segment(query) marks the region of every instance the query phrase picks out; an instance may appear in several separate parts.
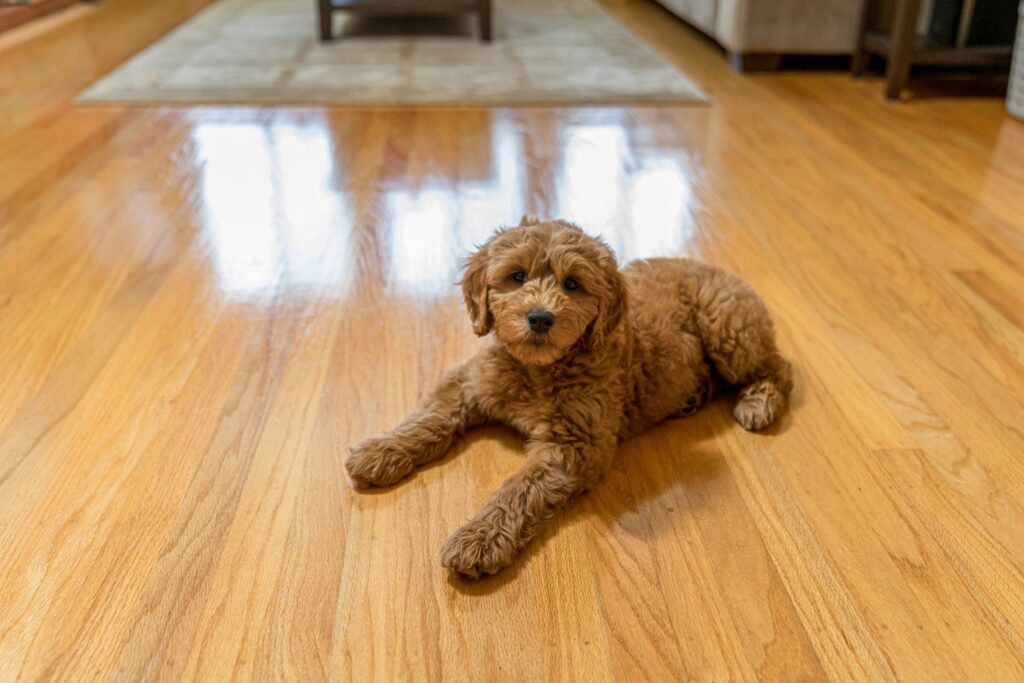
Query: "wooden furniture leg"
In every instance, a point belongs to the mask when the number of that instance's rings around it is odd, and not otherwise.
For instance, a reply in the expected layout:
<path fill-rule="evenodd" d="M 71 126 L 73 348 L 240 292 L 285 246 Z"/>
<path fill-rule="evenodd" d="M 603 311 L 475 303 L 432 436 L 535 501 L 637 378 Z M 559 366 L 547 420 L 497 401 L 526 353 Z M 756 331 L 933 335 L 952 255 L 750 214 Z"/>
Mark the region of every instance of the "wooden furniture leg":
<path fill-rule="evenodd" d="M 332 9 L 330 0 L 317 0 L 318 4 L 319 18 L 320 41 L 330 41 L 332 38 Z"/>
<path fill-rule="evenodd" d="M 491 0 L 478 0 L 478 8 L 480 35 L 482 42 L 490 42 L 492 39 L 492 5 Z"/>
<path fill-rule="evenodd" d="M 345 11 L 358 14 L 402 16 L 421 14 L 427 15 L 476 14 L 479 22 L 481 41 L 488 42 L 492 40 L 492 0 L 422 0 L 418 3 L 411 3 L 407 0 L 316 0 L 319 19 L 319 36 L 321 41 L 330 41 L 333 37 L 332 18 L 335 11 Z"/>
<path fill-rule="evenodd" d="M 854 77 L 858 77 L 862 76 L 868 66 L 870 55 L 866 48 L 865 44 L 868 26 L 869 14 L 870 0 L 865 0 L 862 5 L 862 8 L 855 51 L 852 58 L 851 65 L 851 72 Z"/>
<path fill-rule="evenodd" d="M 920 5 L 920 0 L 898 0 L 894 13 L 891 48 L 886 67 L 886 98 L 891 101 L 898 100 L 909 76 L 916 40 L 916 26 Z"/>

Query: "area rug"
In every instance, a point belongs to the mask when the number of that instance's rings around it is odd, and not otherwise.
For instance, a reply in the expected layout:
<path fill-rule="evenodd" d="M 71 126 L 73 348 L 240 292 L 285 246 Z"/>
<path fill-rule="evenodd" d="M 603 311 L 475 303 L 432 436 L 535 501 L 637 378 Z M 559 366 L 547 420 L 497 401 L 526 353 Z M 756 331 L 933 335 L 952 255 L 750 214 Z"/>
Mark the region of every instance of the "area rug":
<path fill-rule="evenodd" d="M 496 0 L 493 43 L 480 43 L 471 18 L 411 19 L 368 19 L 336 13 L 335 41 L 322 44 L 317 38 L 314 0 L 220 0 L 88 89 L 78 102 L 154 104 L 186 103 L 396 105 L 413 104 L 525 105 L 548 104 L 705 103 L 703 92 L 590 0 Z"/>

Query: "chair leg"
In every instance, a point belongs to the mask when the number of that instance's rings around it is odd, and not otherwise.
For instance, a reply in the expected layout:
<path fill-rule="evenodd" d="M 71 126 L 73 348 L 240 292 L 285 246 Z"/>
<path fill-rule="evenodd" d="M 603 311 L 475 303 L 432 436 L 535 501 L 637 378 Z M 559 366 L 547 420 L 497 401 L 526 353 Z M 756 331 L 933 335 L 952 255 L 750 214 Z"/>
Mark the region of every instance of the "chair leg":
<path fill-rule="evenodd" d="M 491 0 L 478 0 L 478 8 L 480 35 L 481 41 L 489 43 L 492 39 L 492 13 Z"/>
<path fill-rule="evenodd" d="M 921 0 L 900 0 L 897 4 L 894 17 L 890 47 L 886 69 L 886 98 L 891 101 L 899 100 L 900 94 L 908 79 L 912 63 L 916 39 L 916 24 Z"/>
<path fill-rule="evenodd" d="M 319 20 L 320 40 L 325 42 L 332 40 L 332 10 L 330 0 L 318 0 Z"/>

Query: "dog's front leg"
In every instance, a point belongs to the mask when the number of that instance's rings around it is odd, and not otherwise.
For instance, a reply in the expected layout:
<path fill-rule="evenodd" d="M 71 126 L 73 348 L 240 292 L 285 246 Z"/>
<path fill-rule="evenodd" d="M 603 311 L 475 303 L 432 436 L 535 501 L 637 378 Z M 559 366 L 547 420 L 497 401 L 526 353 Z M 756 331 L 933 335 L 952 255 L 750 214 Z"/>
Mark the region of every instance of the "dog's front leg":
<path fill-rule="evenodd" d="M 475 578 L 483 574 L 492 574 L 510 563 L 512 559 L 554 513 L 601 476 L 610 462 L 614 451 L 614 440 L 610 439 L 606 443 L 569 446 L 550 442 L 530 442 L 527 447 L 527 459 L 520 471 L 506 481 L 475 517 L 460 528 L 442 545 L 441 556 L 442 565 L 462 575 Z"/>
<path fill-rule="evenodd" d="M 461 366 L 450 371 L 430 395 L 426 402 L 392 431 L 382 436 L 366 439 L 353 447 L 345 465 L 353 484 L 360 487 L 391 485 L 411 474 L 415 469 L 444 455 L 457 435 L 480 422 L 482 418 L 472 406 L 466 391 L 465 378 L 466 366 Z"/>

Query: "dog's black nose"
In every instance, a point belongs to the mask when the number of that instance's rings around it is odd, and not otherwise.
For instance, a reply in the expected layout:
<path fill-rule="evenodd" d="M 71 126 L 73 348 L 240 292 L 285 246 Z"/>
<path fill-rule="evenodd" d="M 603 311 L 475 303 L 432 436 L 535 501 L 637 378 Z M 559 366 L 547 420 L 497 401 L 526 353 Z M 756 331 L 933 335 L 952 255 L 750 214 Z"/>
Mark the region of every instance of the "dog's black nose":
<path fill-rule="evenodd" d="M 536 333 L 545 333 L 551 328 L 555 320 L 554 314 L 549 311 L 542 309 L 531 309 L 527 315 L 527 320 L 532 331 Z"/>

